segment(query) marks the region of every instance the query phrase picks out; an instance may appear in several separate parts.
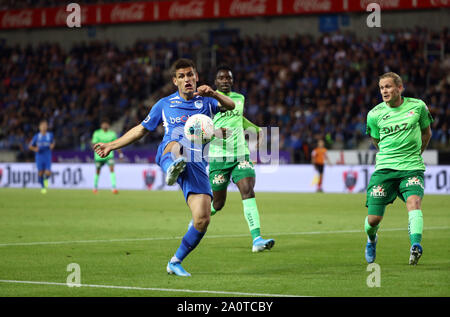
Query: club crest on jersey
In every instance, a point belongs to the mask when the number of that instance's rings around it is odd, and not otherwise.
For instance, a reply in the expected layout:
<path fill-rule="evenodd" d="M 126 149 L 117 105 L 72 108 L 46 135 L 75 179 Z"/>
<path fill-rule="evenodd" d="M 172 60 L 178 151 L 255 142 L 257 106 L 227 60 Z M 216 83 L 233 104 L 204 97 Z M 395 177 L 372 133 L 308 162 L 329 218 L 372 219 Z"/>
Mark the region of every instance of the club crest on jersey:
<path fill-rule="evenodd" d="M 386 197 L 386 193 L 382 185 L 377 185 L 372 188 L 372 191 L 370 195 L 375 198 L 379 198 Z"/>
<path fill-rule="evenodd" d="M 218 174 L 216 175 L 215 175 L 213 180 L 212 183 L 215 184 L 222 184 L 226 182 L 225 178 L 223 174 Z"/>
<path fill-rule="evenodd" d="M 422 183 L 418 177 L 411 177 L 407 179 L 406 187 L 413 186 L 420 186 L 423 190 L 424 188 L 424 187 Z"/>
<path fill-rule="evenodd" d="M 390 118 L 390 114 L 388 114 L 384 116 L 383 115 L 382 120 L 388 120 L 386 119 Z"/>
<path fill-rule="evenodd" d="M 202 100 L 198 100 L 194 102 L 194 104 L 197 109 L 201 109 L 203 107 L 203 103 Z"/>
<path fill-rule="evenodd" d="M 406 116 L 406 117 L 410 117 L 414 115 L 416 113 L 412 110 L 408 112 Z"/>

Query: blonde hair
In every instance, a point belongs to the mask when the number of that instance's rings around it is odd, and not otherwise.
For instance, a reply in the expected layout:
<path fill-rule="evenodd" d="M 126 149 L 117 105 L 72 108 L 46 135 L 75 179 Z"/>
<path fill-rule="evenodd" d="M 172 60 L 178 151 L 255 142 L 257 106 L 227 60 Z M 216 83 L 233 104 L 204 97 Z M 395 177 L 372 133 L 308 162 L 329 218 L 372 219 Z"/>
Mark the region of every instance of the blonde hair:
<path fill-rule="evenodd" d="M 398 86 L 402 86 L 403 84 L 401 77 L 396 73 L 392 72 L 387 72 L 379 77 L 379 81 L 386 78 L 392 78 L 394 82 L 394 83 L 398 88 Z"/>

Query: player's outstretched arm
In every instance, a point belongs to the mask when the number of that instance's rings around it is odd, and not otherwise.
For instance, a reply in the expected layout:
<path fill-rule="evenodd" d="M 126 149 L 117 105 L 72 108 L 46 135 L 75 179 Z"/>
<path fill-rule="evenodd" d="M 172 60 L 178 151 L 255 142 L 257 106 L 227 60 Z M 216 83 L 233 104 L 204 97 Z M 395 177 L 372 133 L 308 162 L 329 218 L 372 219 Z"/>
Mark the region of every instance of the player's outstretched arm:
<path fill-rule="evenodd" d="M 203 85 L 199 87 L 198 86 L 197 92 L 194 93 L 195 96 L 199 95 L 205 97 L 211 97 L 215 99 L 219 102 L 221 106 L 221 111 L 223 108 L 223 111 L 229 110 L 233 110 L 235 108 L 235 104 L 233 100 L 229 97 L 219 93 L 211 88 L 211 87 L 207 85 Z"/>
<path fill-rule="evenodd" d="M 427 147 L 430 140 L 432 136 L 432 133 L 431 128 L 429 125 L 428 127 L 422 130 L 421 131 L 422 144 L 421 149 L 421 155 Z"/>
<path fill-rule="evenodd" d="M 107 143 L 96 143 L 94 146 L 94 151 L 101 157 L 106 157 L 111 151 L 119 149 L 135 142 L 144 136 L 148 132 L 140 123 L 138 125 L 131 129 L 121 137 L 111 142 Z"/>

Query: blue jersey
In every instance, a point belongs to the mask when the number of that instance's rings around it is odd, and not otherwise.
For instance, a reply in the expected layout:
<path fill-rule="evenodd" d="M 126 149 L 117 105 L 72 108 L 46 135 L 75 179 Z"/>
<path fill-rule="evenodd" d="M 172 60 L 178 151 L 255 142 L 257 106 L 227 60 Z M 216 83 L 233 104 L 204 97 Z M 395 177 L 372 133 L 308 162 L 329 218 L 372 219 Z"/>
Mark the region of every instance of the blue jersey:
<path fill-rule="evenodd" d="M 53 133 L 47 131 L 44 135 L 40 133 L 35 134 L 30 144 L 30 145 L 39 147 L 38 148 L 38 150 L 35 155 L 36 156 L 36 160 L 41 159 L 51 159 L 51 151 L 50 146 L 53 142 L 54 140 Z"/>
<path fill-rule="evenodd" d="M 184 138 L 184 125 L 189 117 L 196 114 L 203 114 L 213 118 L 215 114 L 220 111 L 218 102 L 215 98 L 207 97 L 197 96 L 190 100 L 186 100 L 181 97 L 177 90 L 177 92 L 159 100 L 152 108 L 149 114 L 141 124 L 149 131 L 153 131 L 158 127 L 160 123 L 163 123 L 165 133 L 162 141 L 158 149 L 156 161 L 159 165 L 159 160 L 164 149 L 167 144 L 172 141 L 178 141 L 186 148 L 188 144 L 187 138 Z"/>

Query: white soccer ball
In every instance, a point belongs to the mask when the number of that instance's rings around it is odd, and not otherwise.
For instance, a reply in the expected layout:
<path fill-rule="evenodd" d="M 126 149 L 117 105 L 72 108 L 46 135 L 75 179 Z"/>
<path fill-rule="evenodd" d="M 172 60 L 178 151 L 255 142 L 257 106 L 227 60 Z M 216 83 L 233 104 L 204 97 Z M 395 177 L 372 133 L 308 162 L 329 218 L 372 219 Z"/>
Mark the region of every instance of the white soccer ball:
<path fill-rule="evenodd" d="M 187 139 L 197 144 L 205 144 L 211 141 L 214 133 L 214 128 L 213 121 L 210 117 L 203 114 L 197 114 L 190 117 L 186 122 L 184 129 L 184 133 Z"/>

